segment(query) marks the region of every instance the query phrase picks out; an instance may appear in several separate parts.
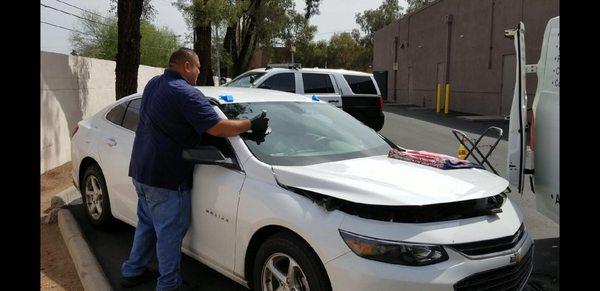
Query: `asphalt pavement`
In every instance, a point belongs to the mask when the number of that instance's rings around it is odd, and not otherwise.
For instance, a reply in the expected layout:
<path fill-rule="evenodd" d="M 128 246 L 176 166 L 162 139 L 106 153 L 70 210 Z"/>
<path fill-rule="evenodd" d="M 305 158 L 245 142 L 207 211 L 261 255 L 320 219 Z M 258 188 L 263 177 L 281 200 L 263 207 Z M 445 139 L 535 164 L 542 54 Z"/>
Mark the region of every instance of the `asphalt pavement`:
<path fill-rule="evenodd" d="M 459 144 L 449 129 L 454 128 L 476 136 L 490 126 L 497 126 L 504 129 L 507 135 L 508 122 L 475 122 L 457 119 L 455 114 L 447 116 L 430 110 L 415 110 L 407 107 L 385 106 L 386 121 L 381 133 L 397 144 L 406 148 L 432 151 L 455 156 Z M 535 210 L 534 194 L 528 188 L 523 195 L 509 194 L 510 199 L 516 202 L 522 211 L 529 231 L 535 241 L 534 268 L 526 290 L 559 290 L 559 225 L 544 217 Z M 127 259 L 134 236 L 134 228 L 124 223 L 118 223 L 112 231 L 100 231 L 92 227 L 85 216 L 85 210 L 82 204 L 67 206 L 78 222 L 84 235 L 110 283 L 115 290 L 154 290 L 156 282 L 149 282 L 135 288 L 123 289 L 118 284 L 121 263 Z M 246 288 L 184 254 L 181 263 L 181 268 L 184 281 L 199 290 L 216 290 L 220 291 L 239 290 L 247 290 Z M 489 159 L 501 176 L 505 175 L 507 141 L 502 140 Z M 150 267 L 157 269 L 157 263 L 155 259 Z"/>
<path fill-rule="evenodd" d="M 117 222 L 112 229 L 106 231 L 95 229 L 87 219 L 83 204 L 75 204 L 67 206 L 79 224 L 80 228 L 97 260 L 104 272 L 114 290 L 119 291 L 142 291 L 155 290 L 156 282 L 152 281 L 132 288 L 122 288 L 119 284 L 121 264 L 128 258 L 130 249 L 132 245 L 135 228 L 122 222 Z M 215 271 L 192 258 L 182 253 L 181 265 L 181 269 L 183 280 L 188 284 L 198 290 L 231 291 L 240 291 L 248 289 Z M 149 267 L 158 270 L 158 265 L 155 258 Z"/>

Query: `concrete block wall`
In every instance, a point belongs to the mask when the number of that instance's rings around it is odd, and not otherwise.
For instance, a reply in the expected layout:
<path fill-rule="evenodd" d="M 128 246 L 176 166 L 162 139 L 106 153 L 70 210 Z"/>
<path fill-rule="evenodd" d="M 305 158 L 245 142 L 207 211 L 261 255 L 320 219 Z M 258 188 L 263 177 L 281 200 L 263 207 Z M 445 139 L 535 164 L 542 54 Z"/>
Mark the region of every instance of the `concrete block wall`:
<path fill-rule="evenodd" d="M 40 73 L 41 77 L 40 90 L 40 107 L 41 111 L 40 138 L 40 149 L 41 153 L 40 174 L 70 161 L 70 135 L 77 122 L 96 113 L 103 108 L 115 101 L 115 62 L 111 61 L 47 52 L 40 52 Z M 162 73 L 165 69 L 146 66 L 140 66 L 138 72 L 138 92 L 142 92 L 147 82 L 153 77 Z"/>
<path fill-rule="evenodd" d="M 388 101 L 399 104 L 412 104 L 429 108 L 435 108 L 436 84 L 448 82 L 451 86 L 449 110 L 484 115 L 505 115 L 509 113 L 515 80 L 515 52 L 513 41 L 504 37 L 504 29 L 514 29 L 520 21 L 524 21 L 527 64 L 535 64 L 539 59 L 544 30 L 549 19 L 560 15 L 559 0 L 438 0 L 429 6 L 409 14 L 374 33 L 373 71 L 388 71 Z M 535 74 L 528 74 L 526 83 L 529 107 L 532 103 L 537 81 Z M 394 56 L 398 63 L 397 72 L 393 71 Z M 398 45 L 393 45 L 396 38 Z"/>

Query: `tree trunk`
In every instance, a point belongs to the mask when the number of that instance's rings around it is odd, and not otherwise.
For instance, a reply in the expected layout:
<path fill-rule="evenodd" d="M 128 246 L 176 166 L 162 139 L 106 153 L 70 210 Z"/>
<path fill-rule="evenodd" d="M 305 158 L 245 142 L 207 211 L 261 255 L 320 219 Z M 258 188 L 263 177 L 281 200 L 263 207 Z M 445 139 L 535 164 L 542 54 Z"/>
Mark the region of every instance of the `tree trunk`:
<path fill-rule="evenodd" d="M 261 0 L 253 0 L 246 21 L 240 19 L 236 25 L 228 27 L 224 40 L 224 47 L 231 57 L 233 62 L 232 67 L 232 78 L 246 71 L 257 44 L 258 42 L 258 37 L 256 34 L 256 28 L 259 10 L 261 5 Z M 239 32 L 239 21 L 243 21 L 241 29 Z M 238 45 L 238 35 L 239 37 L 239 48 Z"/>
<path fill-rule="evenodd" d="M 224 43 L 224 49 L 230 56 L 233 62 L 232 66 L 227 68 L 225 75 L 232 78 L 237 77 L 238 73 L 236 69 L 235 69 L 237 61 L 237 47 L 235 38 L 236 30 L 236 26 L 227 26 L 226 33 L 223 41 Z"/>
<path fill-rule="evenodd" d="M 140 26 L 140 20 L 142 12 L 143 0 L 119 0 L 117 9 L 118 21 L 118 49 L 116 59 L 116 69 L 115 67 L 116 82 L 115 87 L 117 100 L 121 98 L 137 92 L 137 87 L 138 69 L 140 62 L 140 43 L 141 39 Z"/>
<path fill-rule="evenodd" d="M 247 23 L 247 27 L 244 28 L 242 36 L 238 67 L 240 72 L 241 73 L 245 72 L 248 68 L 249 63 L 258 42 L 258 38 L 256 34 L 256 29 L 258 18 L 258 14 L 260 13 L 261 5 L 261 0 L 254 0 L 252 4 L 254 6 L 249 16 L 249 20 Z"/>
<path fill-rule="evenodd" d="M 214 85 L 212 69 L 211 60 L 211 51 L 212 43 L 211 39 L 212 35 L 212 29 L 210 23 L 206 26 L 196 26 L 194 29 L 195 40 L 194 45 L 194 50 L 198 56 L 201 65 L 200 72 L 199 76 L 197 80 L 197 85 L 202 86 L 212 86 Z"/>

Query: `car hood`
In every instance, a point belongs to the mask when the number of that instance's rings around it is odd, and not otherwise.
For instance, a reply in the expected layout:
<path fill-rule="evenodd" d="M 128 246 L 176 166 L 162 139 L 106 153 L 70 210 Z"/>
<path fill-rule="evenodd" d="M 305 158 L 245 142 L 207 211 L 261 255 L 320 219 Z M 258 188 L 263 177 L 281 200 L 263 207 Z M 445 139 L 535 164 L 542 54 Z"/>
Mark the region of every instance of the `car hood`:
<path fill-rule="evenodd" d="M 393 206 L 410 205 L 414 206 L 435 204 L 482 198 L 496 195 L 508 188 L 508 181 L 485 170 L 479 169 L 460 169 L 444 170 L 414 163 L 390 158 L 386 156 L 376 156 L 303 166 L 273 166 L 274 175 L 278 182 L 284 185 L 302 189 L 356 203 L 375 205 L 388 205 Z"/>

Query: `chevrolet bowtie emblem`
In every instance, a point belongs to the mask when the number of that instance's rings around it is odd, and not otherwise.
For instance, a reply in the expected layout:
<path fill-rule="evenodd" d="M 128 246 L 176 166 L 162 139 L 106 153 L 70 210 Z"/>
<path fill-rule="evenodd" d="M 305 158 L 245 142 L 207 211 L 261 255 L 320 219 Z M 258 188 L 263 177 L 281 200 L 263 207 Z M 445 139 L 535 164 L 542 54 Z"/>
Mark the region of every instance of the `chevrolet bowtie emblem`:
<path fill-rule="evenodd" d="M 520 252 L 518 252 L 516 253 L 510 257 L 510 262 L 513 263 L 511 262 L 519 263 L 523 258 L 523 254 Z"/>

